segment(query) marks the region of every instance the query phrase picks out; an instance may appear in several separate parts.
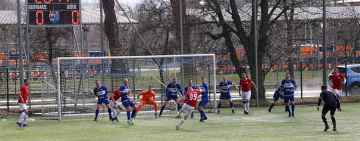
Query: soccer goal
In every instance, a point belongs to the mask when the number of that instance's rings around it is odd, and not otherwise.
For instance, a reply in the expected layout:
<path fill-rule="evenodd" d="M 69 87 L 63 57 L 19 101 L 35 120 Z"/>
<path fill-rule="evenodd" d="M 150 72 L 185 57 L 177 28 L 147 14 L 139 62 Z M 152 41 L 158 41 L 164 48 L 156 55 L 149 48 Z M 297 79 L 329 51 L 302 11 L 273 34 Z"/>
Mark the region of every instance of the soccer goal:
<path fill-rule="evenodd" d="M 96 104 L 96 98 L 92 92 L 95 85 L 95 81 L 98 80 L 102 81 L 102 84 L 106 86 L 109 92 L 109 95 L 120 86 L 124 79 L 128 79 L 130 87 L 135 101 L 138 102 L 139 98 L 138 93 L 143 90 L 147 89 L 150 84 L 157 94 L 156 97 L 158 104 L 162 104 L 165 97 L 165 86 L 174 78 L 184 87 L 188 84 L 188 80 L 192 79 L 194 84 L 199 85 L 201 84 L 201 78 L 204 77 L 209 86 L 209 98 L 210 102 L 208 108 L 215 108 L 216 102 L 216 97 L 214 93 L 216 90 L 216 58 L 214 54 L 189 54 L 187 55 L 165 55 L 143 56 L 122 56 L 100 57 L 63 57 L 57 58 L 57 68 L 56 73 L 57 77 L 57 111 L 56 113 L 59 120 L 66 116 L 83 115 L 87 114 L 92 115 L 95 110 Z"/>

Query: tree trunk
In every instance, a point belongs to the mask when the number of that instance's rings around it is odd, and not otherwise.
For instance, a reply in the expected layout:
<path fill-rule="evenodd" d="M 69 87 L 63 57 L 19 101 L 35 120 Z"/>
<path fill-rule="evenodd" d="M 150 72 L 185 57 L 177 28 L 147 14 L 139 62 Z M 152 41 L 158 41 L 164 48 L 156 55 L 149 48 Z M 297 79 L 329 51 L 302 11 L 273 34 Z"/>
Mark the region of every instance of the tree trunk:
<path fill-rule="evenodd" d="M 171 0 L 171 2 L 172 12 L 176 29 L 176 35 L 178 42 L 176 48 L 178 48 L 180 53 L 179 54 L 183 53 L 184 54 L 190 54 L 192 53 L 191 46 L 190 37 L 191 39 L 191 29 L 188 18 L 186 14 L 186 1 L 182 0 Z M 193 62 L 188 62 L 184 64 L 185 63 L 181 62 L 183 65 L 182 69 L 180 70 L 183 72 L 184 76 L 184 80 L 182 80 L 183 83 L 189 81 L 187 80 L 192 79 Z M 182 28 L 183 34 L 183 36 L 181 36 L 181 18 L 182 18 L 183 30 Z M 181 50 L 181 37 L 183 38 L 183 50 Z M 180 1 L 182 1 L 182 9 L 180 9 Z M 183 61 L 184 60 L 179 60 L 182 61 Z"/>
<path fill-rule="evenodd" d="M 119 28 L 117 23 L 117 19 L 115 9 L 115 4 L 114 0 L 102 0 L 105 17 L 104 26 L 104 30 L 107 37 L 111 56 L 121 56 L 126 54 L 124 50 L 122 50 L 120 40 L 116 37 L 118 36 Z M 121 74 L 115 76 L 120 76 L 120 78 L 128 77 L 128 64 L 123 60 L 117 59 L 113 59 L 115 60 L 112 60 L 111 70 L 112 76 L 115 74 Z"/>
<path fill-rule="evenodd" d="M 55 69 L 53 63 L 53 57 L 54 59 L 53 52 L 54 54 L 53 50 L 53 46 L 55 43 L 55 41 L 53 37 L 53 30 L 49 28 L 47 28 L 45 29 L 46 33 L 47 42 L 48 50 L 48 63 L 53 82 L 55 85 L 56 87 L 57 85 L 57 77 L 55 73 Z"/>

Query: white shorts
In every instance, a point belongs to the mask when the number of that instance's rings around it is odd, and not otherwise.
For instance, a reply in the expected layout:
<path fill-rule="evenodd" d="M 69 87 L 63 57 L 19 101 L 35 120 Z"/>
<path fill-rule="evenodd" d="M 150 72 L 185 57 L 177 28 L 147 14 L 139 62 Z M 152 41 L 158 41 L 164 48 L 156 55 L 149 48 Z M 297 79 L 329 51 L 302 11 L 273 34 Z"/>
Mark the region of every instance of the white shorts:
<path fill-rule="evenodd" d="M 184 113 L 184 118 L 187 119 L 190 115 L 194 109 L 195 108 L 185 103 L 182 105 L 181 112 Z"/>
<path fill-rule="evenodd" d="M 251 97 L 251 91 L 245 91 L 247 92 L 242 91 L 242 100 L 245 101 L 250 101 Z"/>
<path fill-rule="evenodd" d="M 118 101 L 113 102 L 115 101 L 111 101 L 110 104 L 113 109 L 127 109 L 123 106 L 122 102 Z"/>
<path fill-rule="evenodd" d="M 333 94 L 334 92 L 337 96 L 341 97 L 339 96 L 342 96 L 342 90 L 337 89 L 333 89 Z"/>
<path fill-rule="evenodd" d="M 27 104 L 19 103 L 19 110 L 21 111 L 25 111 L 23 110 L 27 111 L 28 109 Z"/>

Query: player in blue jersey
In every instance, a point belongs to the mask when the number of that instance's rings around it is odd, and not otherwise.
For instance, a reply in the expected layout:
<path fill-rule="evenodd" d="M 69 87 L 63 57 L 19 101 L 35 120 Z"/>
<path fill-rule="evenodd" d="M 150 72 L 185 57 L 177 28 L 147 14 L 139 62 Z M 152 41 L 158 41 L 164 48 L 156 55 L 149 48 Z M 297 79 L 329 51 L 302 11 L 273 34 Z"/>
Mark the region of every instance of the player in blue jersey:
<path fill-rule="evenodd" d="M 208 103 L 209 97 L 209 87 L 207 83 L 206 82 L 204 77 L 201 78 L 202 84 L 199 86 L 202 92 L 201 95 L 201 100 L 198 105 L 198 110 L 200 114 L 200 122 L 205 122 L 203 121 L 207 120 L 207 115 L 206 117 L 205 109 Z"/>
<path fill-rule="evenodd" d="M 121 85 L 119 89 L 120 93 L 120 97 L 122 104 L 126 110 L 127 116 L 127 121 L 129 125 L 133 125 L 133 119 L 135 118 L 136 114 L 136 110 L 135 105 L 133 101 L 130 97 L 131 96 L 131 92 L 129 88 L 128 81 L 128 79 L 124 79 L 123 84 L 124 85 Z"/>
<path fill-rule="evenodd" d="M 284 92 L 284 101 L 286 105 L 286 110 L 288 111 L 289 115 L 289 117 L 294 117 L 295 109 L 294 97 L 295 91 L 297 87 L 296 82 L 292 79 L 291 78 L 289 73 L 287 73 L 285 79 L 281 81 L 281 86 Z"/>
<path fill-rule="evenodd" d="M 228 101 L 230 104 L 231 109 L 232 107 L 232 113 L 235 113 L 234 105 L 231 98 L 231 92 L 232 82 L 230 80 L 226 80 L 225 76 L 224 78 L 223 76 L 223 82 L 222 80 L 219 84 L 220 98 L 219 104 L 218 102 L 217 109 L 218 109 L 217 113 L 220 114 L 221 103 L 224 101 Z"/>
<path fill-rule="evenodd" d="M 162 105 L 159 115 L 159 117 L 162 115 L 163 111 L 168 103 L 172 100 L 176 102 L 177 104 L 177 111 L 179 112 L 180 108 L 181 110 L 181 106 L 178 102 L 178 97 L 179 93 L 182 97 L 183 94 L 181 85 L 177 83 L 175 78 L 173 78 L 173 79 L 167 86 L 165 91 L 166 95 L 166 97 L 164 105 Z"/>
<path fill-rule="evenodd" d="M 97 121 L 98 119 L 99 111 L 100 107 L 103 107 L 101 106 L 106 105 L 107 109 L 108 109 L 109 117 L 110 120 L 113 120 L 111 114 L 111 109 L 109 105 L 109 100 L 107 95 L 108 93 L 107 88 L 101 84 L 102 83 L 98 80 L 96 80 L 96 86 L 93 91 L 95 95 L 96 95 L 98 99 L 96 109 L 94 121 Z"/>
<path fill-rule="evenodd" d="M 274 107 L 276 103 L 280 98 L 283 99 L 283 91 L 282 87 L 278 87 L 274 93 L 273 96 L 273 101 L 270 105 L 268 109 L 269 112 L 271 112 L 273 107 Z M 287 112 L 287 109 L 286 110 Z"/>

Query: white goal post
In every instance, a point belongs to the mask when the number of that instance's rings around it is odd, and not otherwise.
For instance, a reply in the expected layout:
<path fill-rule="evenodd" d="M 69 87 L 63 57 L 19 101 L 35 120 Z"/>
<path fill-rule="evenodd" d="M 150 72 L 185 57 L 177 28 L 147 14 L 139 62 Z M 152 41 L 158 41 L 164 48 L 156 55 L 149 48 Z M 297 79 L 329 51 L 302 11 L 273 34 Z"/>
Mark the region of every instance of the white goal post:
<path fill-rule="evenodd" d="M 116 77 L 120 76 L 123 78 L 131 77 L 134 85 L 140 85 L 141 81 L 147 81 L 152 84 L 156 83 L 161 84 L 164 88 L 166 83 L 162 83 L 169 80 L 170 77 L 179 77 L 182 85 L 186 87 L 187 83 L 183 81 L 190 79 L 194 79 L 199 80 L 199 77 L 206 77 L 209 83 L 209 96 L 210 102 L 213 108 L 216 109 L 216 72 L 216 58 L 215 54 L 186 54 L 182 55 L 166 55 L 132 56 L 117 56 L 95 57 L 61 57 L 57 58 L 56 63 L 57 102 L 57 108 L 58 120 L 62 120 L 65 112 L 70 107 L 65 107 L 70 104 L 72 109 L 78 105 L 87 105 L 89 100 L 84 100 L 80 103 L 79 101 L 81 93 L 85 93 L 91 90 L 90 82 L 96 79 L 111 79 L 108 83 L 109 85 L 115 83 L 117 87 L 120 79 Z M 124 63 L 119 66 L 133 66 L 128 68 L 125 74 L 117 71 L 113 71 L 115 61 Z M 169 74 L 164 82 L 164 77 L 162 77 L 162 81 L 158 78 L 158 74 L 153 74 L 157 72 Z M 65 91 L 68 91 L 69 95 L 73 95 L 69 101 L 77 101 L 75 102 L 65 102 Z M 161 60 L 161 66 L 157 70 L 154 64 L 159 64 L 159 60 Z M 92 65 L 92 68 L 88 67 L 91 63 L 97 61 L 97 65 Z M 73 91 L 69 90 L 69 81 L 73 81 L 71 83 Z M 83 88 L 86 82 L 88 88 Z M 77 71 L 70 71 L 76 67 Z M 117 79 L 114 83 L 112 79 Z M 134 88 L 134 90 L 138 90 L 140 88 Z M 154 81 L 147 80 L 151 78 Z M 144 74 L 150 75 L 145 77 Z M 144 88 L 143 85 L 138 87 Z M 113 89 L 112 86 L 108 91 Z M 84 73 L 87 75 L 83 77 Z M 188 72 L 185 75 L 184 72 Z M 192 71 L 186 70 L 191 69 Z M 190 65 L 190 67 L 185 67 Z"/>

